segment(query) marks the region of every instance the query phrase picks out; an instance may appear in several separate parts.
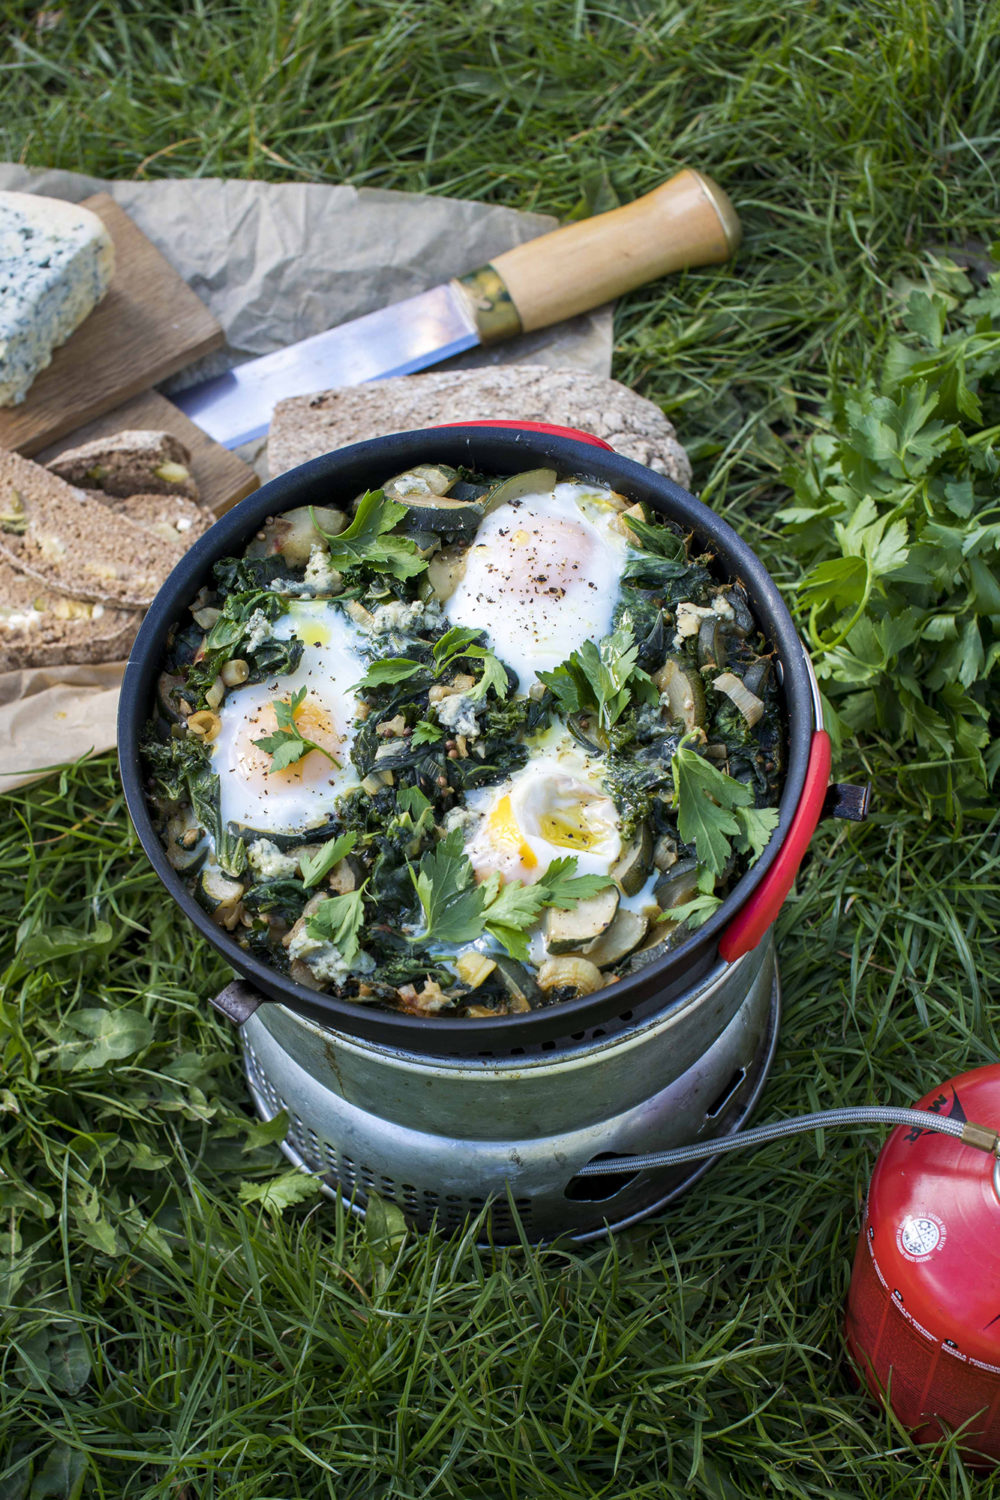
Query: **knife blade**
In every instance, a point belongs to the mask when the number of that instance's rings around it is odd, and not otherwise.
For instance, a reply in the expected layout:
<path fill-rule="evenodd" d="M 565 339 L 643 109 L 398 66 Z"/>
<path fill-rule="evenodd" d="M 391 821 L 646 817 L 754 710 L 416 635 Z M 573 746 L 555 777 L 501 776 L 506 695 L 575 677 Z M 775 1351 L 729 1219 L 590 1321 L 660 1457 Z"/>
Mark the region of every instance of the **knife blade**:
<path fill-rule="evenodd" d="M 244 364 L 171 397 L 175 405 L 214 439 L 230 449 L 265 435 L 278 399 L 419 371 L 468 349 L 547 326 L 589 310 L 666 273 L 695 265 L 722 262 L 735 252 L 741 237 L 739 220 L 726 194 L 709 177 L 687 168 L 640 199 L 606 213 L 547 233 L 501 254 L 485 267 Z"/>

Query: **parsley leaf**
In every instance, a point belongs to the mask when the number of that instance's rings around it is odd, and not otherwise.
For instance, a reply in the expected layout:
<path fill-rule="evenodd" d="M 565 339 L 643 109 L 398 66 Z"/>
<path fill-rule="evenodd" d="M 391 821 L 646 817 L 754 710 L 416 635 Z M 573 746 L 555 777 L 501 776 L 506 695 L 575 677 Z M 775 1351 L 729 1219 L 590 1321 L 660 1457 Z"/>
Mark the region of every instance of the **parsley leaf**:
<path fill-rule="evenodd" d="M 518 880 L 500 884 L 497 876 L 480 888 L 487 894 L 484 915 L 484 928 L 501 943 L 512 957 L 522 960 L 529 958 L 528 943 L 522 932 L 536 923 L 543 910 L 549 906 L 571 911 L 581 900 L 586 899 L 614 883 L 610 877 L 593 875 L 575 876 L 576 857 L 556 858 L 536 883 L 527 886 Z"/>
<path fill-rule="evenodd" d="M 649 676 L 637 666 L 638 650 L 630 617 L 626 611 L 615 631 L 602 639 L 599 645 L 589 639 L 564 662 L 550 672 L 538 672 L 538 678 L 553 691 L 564 713 L 569 714 L 585 711 L 596 712 L 600 729 L 607 735 L 628 706 L 633 696 L 647 702 L 656 702 L 658 696 Z"/>
<path fill-rule="evenodd" d="M 960 819 L 965 807 L 993 808 L 987 789 L 1000 761 L 989 749 L 991 724 L 998 712 L 1000 530 L 993 521 L 1000 470 L 994 407 L 1000 364 L 1000 273 L 993 272 L 982 291 L 954 264 L 932 260 L 924 272 L 930 290 L 915 291 L 890 316 L 903 332 L 890 338 L 883 365 L 854 389 L 838 389 L 825 414 L 825 429 L 811 435 L 794 467 L 783 475 L 793 489 L 792 503 L 781 512 L 787 546 L 799 569 L 798 606 L 824 696 L 826 724 L 838 746 L 847 736 L 858 736 L 879 759 L 906 763 L 907 785 L 922 794 L 926 811 Z"/>
<path fill-rule="evenodd" d="M 357 686 L 359 690 L 393 684 L 425 675 L 428 681 L 439 680 L 462 660 L 483 662 L 483 674 L 466 695 L 472 701 L 482 700 L 492 686 L 498 698 L 506 699 L 509 687 L 507 670 L 491 650 L 476 643 L 483 632 L 477 629 L 452 627 L 434 643 L 431 664 L 406 657 L 389 658 L 373 662 Z"/>
<path fill-rule="evenodd" d="M 294 715 L 305 700 L 307 690 L 303 685 L 289 700 L 279 699 L 272 702 L 278 727 L 273 734 L 254 740 L 253 744 L 261 748 L 272 757 L 268 773 L 278 772 L 297 762 L 310 751 L 316 750 L 328 758 L 336 768 L 340 765 L 333 754 L 317 743 L 302 736 L 294 720 Z"/>
<path fill-rule="evenodd" d="M 319 883 L 334 867 L 338 862 L 352 850 L 357 840 L 357 833 L 347 832 L 319 846 L 314 853 L 303 852 L 299 859 L 299 866 L 304 885 L 309 888 Z"/>
<path fill-rule="evenodd" d="M 395 657 L 373 662 L 368 668 L 364 676 L 356 685 L 356 689 L 362 689 L 394 684 L 406 680 L 427 669 L 424 663 L 405 657 Z"/>
<path fill-rule="evenodd" d="M 722 898 L 714 894 L 715 877 L 710 869 L 701 866 L 698 872 L 697 893 L 687 900 L 665 910 L 656 919 L 658 923 L 686 924 L 691 930 L 701 925 L 722 905 Z"/>
<path fill-rule="evenodd" d="M 365 885 L 352 892 L 330 897 L 323 901 L 312 915 L 306 919 L 306 933 L 310 938 L 328 942 L 335 946 L 346 964 L 352 963 L 360 950 L 359 934 L 364 920 L 363 897 Z"/>
<path fill-rule="evenodd" d="M 406 506 L 387 499 L 382 490 L 368 491 L 359 502 L 352 523 L 336 536 L 324 531 L 317 521 L 315 510 L 310 507 L 310 514 L 314 525 L 326 541 L 331 565 L 342 572 L 362 566 L 403 579 L 417 575 L 426 569 L 426 561 L 420 557 L 413 539 L 392 534 L 393 528 L 409 511 Z"/>
<path fill-rule="evenodd" d="M 665 525 L 661 524 L 653 524 L 629 513 L 624 520 L 626 531 L 633 534 L 644 550 L 657 557 L 676 564 L 678 575 L 686 571 L 689 566 L 684 538 Z"/>
<path fill-rule="evenodd" d="M 751 806 L 740 806 L 735 809 L 735 814 L 741 830 L 734 841 L 735 849 L 741 853 L 751 851 L 754 861 L 759 858 L 776 828 L 779 820 L 779 812 L 777 808 L 758 808 Z"/>
<path fill-rule="evenodd" d="M 528 958 L 528 945 L 522 933 L 536 923 L 544 908 L 554 906 L 567 910 L 614 882 L 608 876 L 574 876 L 576 857 L 555 859 L 542 877 L 531 886 L 515 880 L 504 883 L 496 873 L 477 886 L 472 865 L 464 853 L 462 829 L 455 829 L 420 861 L 419 871 L 410 873 L 424 914 L 425 931 L 411 942 L 449 944 L 471 943 L 488 931 L 514 958 Z"/>
<path fill-rule="evenodd" d="M 417 941 L 424 943 L 432 941 L 445 944 L 470 942 L 482 934 L 483 891 L 475 883 L 473 867 L 465 855 L 462 830 L 456 827 L 433 849 L 422 855 L 418 871 L 409 871 L 423 912 L 425 929 Z"/>
<path fill-rule="evenodd" d="M 672 756 L 672 772 L 678 816 L 678 830 L 684 842 L 694 844 L 699 862 L 716 876 L 723 874 L 732 846 L 741 853 L 753 849 L 755 859 L 763 850 L 778 822 L 778 809 L 756 809 L 753 805 L 753 793 L 747 785 L 727 775 L 683 743 Z"/>
<path fill-rule="evenodd" d="M 443 739 L 443 731 L 436 725 L 423 718 L 415 724 L 410 743 L 415 747 L 425 744 L 435 743 Z"/>

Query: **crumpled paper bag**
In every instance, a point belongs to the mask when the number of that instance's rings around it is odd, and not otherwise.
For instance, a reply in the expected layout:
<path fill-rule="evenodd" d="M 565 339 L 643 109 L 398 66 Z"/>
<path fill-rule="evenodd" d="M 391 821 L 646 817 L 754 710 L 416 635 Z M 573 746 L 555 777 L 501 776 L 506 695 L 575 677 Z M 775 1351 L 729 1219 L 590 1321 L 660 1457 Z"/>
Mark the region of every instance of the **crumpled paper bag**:
<path fill-rule="evenodd" d="M 30 191 L 77 201 L 103 189 L 118 202 L 204 301 L 226 331 L 227 348 L 189 367 L 162 386 L 165 393 L 440 283 L 556 226 L 552 217 L 469 201 L 342 186 L 214 180 L 109 181 L 60 170 L 36 170 L 0 162 L 0 190 Z M 0 674 L 0 791 L 15 789 L 53 766 L 114 747 L 117 694 L 123 663 Z M 576 367 L 602 376 L 611 373 L 612 317 L 607 307 L 559 326 L 461 357 L 449 366 L 490 362 Z M 247 459 L 259 463 L 263 445 Z"/>

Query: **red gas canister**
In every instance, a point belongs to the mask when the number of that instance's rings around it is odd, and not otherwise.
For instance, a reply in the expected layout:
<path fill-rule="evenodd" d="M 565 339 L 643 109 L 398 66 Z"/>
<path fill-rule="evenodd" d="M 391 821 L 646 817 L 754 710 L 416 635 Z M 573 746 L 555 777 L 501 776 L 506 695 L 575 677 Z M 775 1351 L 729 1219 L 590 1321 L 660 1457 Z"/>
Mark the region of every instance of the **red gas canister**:
<path fill-rule="evenodd" d="M 876 1161 L 854 1265 L 846 1315 L 847 1346 L 872 1394 L 889 1406 L 918 1442 L 932 1441 L 962 1427 L 962 1452 L 1000 1462 L 1000 1173 L 994 1158 L 949 1136 L 901 1126 L 894 1131 Z M 965 1073 L 926 1095 L 917 1108 L 995 1127 L 1000 1126 L 1000 1064 Z"/>

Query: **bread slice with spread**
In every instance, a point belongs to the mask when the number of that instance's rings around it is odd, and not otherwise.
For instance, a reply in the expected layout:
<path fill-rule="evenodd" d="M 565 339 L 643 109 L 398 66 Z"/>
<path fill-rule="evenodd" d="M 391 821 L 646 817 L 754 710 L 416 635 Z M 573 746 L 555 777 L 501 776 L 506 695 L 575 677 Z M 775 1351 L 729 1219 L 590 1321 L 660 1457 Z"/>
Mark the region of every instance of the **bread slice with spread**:
<path fill-rule="evenodd" d="M 16 453 L 0 449 L 0 557 L 18 571 L 68 596 L 121 608 L 141 608 L 147 606 L 188 545 L 187 539 L 169 540 L 150 527 L 139 524 Z"/>
<path fill-rule="evenodd" d="M 65 664 L 86 664 L 116 660 L 126 655 L 137 632 L 142 616 L 140 611 L 111 608 L 99 603 L 76 599 L 45 587 L 0 559 L 0 672 Z"/>
<path fill-rule="evenodd" d="M 136 494 L 183 495 L 195 500 L 199 498 L 198 486 L 191 471 L 191 455 L 183 443 L 170 432 L 145 429 L 132 429 L 99 438 L 62 452 L 46 465 L 49 471 L 76 487 L 100 492 L 113 497 L 126 497 Z"/>

